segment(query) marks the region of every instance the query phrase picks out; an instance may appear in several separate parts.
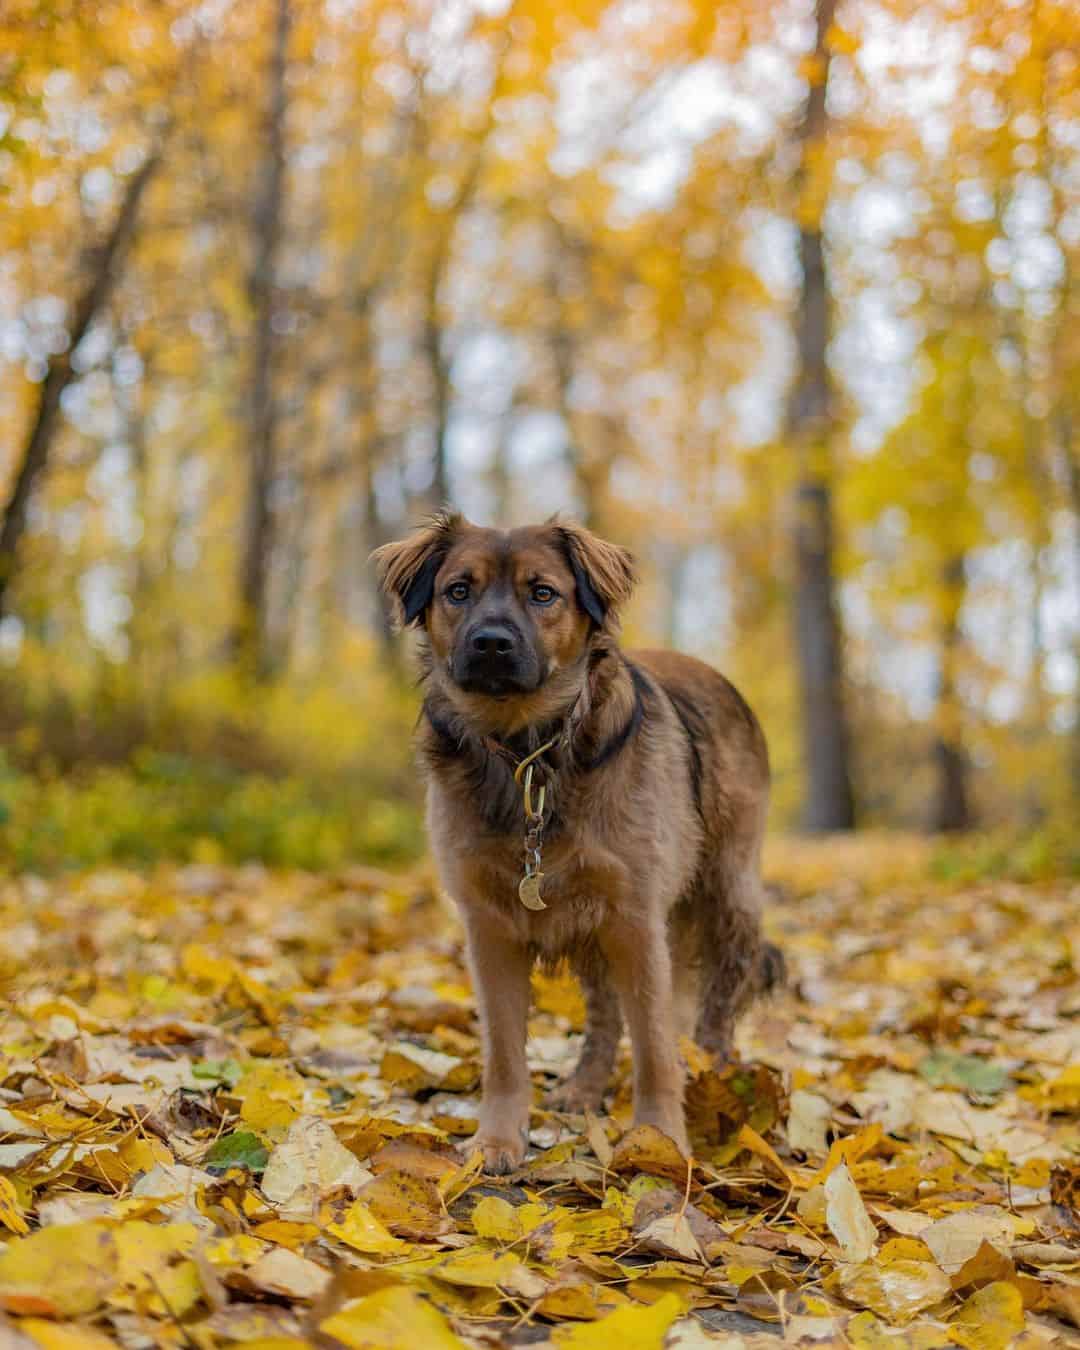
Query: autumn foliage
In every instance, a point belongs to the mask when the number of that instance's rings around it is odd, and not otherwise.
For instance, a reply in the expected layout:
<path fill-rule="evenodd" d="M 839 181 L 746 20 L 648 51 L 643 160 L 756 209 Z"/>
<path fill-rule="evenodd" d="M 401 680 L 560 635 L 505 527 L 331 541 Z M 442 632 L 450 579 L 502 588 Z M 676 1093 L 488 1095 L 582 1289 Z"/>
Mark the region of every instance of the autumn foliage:
<path fill-rule="evenodd" d="M 1080 772 L 1077 731 L 1078 305 L 1076 142 L 1080 97 L 1076 6 L 1053 0 L 994 5 L 853 0 L 662 4 L 646 23 L 632 5 L 383 3 L 8 0 L 0 17 L 0 419 L 0 634 L 8 772 L 39 774 L 76 757 L 41 721 L 92 721 L 103 734 L 79 740 L 83 764 L 118 763 L 113 726 L 142 728 L 138 749 L 190 753 L 175 725 L 176 687 L 221 673 L 345 699 L 339 721 L 382 718 L 368 675 L 404 669 L 364 561 L 371 550 L 444 502 L 505 523 L 566 509 L 636 549 L 645 579 L 627 623 L 631 636 L 686 645 L 723 664 L 761 713 L 772 743 L 779 824 L 1037 827 L 1074 811 Z M 304 752 L 288 751 L 284 768 L 310 783 Z M 227 856 L 251 856 L 250 846 L 222 831 Z M 216 758 L 244 770 L 231 741 Z M 407 801 L 391 780 L 370 791 Z"/>

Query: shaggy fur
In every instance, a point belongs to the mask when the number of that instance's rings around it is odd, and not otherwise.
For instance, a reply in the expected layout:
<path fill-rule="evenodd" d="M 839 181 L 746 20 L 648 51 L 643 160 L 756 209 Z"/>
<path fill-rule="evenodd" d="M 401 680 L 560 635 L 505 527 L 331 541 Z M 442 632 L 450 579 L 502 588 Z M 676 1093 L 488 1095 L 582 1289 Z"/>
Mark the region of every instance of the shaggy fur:
<path fill-rule="evenodd" d="M 429 833 L 442 880 L 463 914 L 484 1045 L 483 1100 L 477 1140 L 490 1171 L 509 1171 L 523 1160 L 531 1094 L 524 1049 L 531 967 L 568 957 L 586 992 L 587 1024 L 580 1064 L 550 1100 L 568 1111 L 601 1105 L 625 1019 L 632 1043 L 635 1121 L 655 1124 L 686 1151 L 676 1003 L 693 1003 L 695 1040 L 722 1057 L 730 1055 L 735 1019 L 753 993 L 782 976 L 781 955 L 761 943 L 759 857 L 769 795 L 766 745 L 756 718 L 733 686 L 707 664 L 669 651 L 622 652 L 616 639 L 619 608 L 630 595 L 636 574 L 628 552 L 564 521 L 505 532 L 477 528 L 459 516 L 441 515 L 406 539 L 386 545 L 373 556 L 400 622 L 422 628 L 424 704 L 419 741 L 427 771 Z M 561 739 L 537 764 L 537 778 L 548 783 L 543 854 L 545 911 L 529 911 L 517 899 L 523 859 L 523 807 L 512 773 L 517 760 L 561 732 Z M 507 687 L 500 685 L 476 650 L 486 633 L 505 634 Z"/>

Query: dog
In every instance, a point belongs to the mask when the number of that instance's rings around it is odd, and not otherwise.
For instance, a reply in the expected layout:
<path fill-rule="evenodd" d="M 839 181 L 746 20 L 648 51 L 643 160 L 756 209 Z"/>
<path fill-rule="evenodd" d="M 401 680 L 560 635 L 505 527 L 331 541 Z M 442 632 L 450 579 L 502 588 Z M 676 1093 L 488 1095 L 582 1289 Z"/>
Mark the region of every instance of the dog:
<path fill-rule="evenodd" d="M 619 613 L 637 581 L 632 554 L 563 519 L 504 532 L 476 526 L 457 514 L 440 513 L 405 539 L 386 544 L 371 555 L 400 625 L 420 628 L 423 705 L 418 734 L 427 783 L 427 821 L 437 869 L 463 920 L 483 1045 L 482 1100 L 476 1138 L 488 1173 L 512 1172 L 525 1160 L 531 1091 L 525 1051 L 531 970 L 537 958 L 549 968 L 565 957 L 583 986 L 587 1022 L 580 1061 L 572 1076 L 549 1096 L 549 1105 L 575 1113 L 602 1105 L 625 1019 L 632 1043 L 634 1122 L 656 1125 L 689 1157 L 683 1109 L 683 1072 L 677 1042 L 676 997 L 696 1001 L 695 1041 L 722 1059 L 731 1056 L 735 1020 L 753 994 L 779 979 L 781 955 L 760 938 L 760 854 L 768 804 L 769 770 L 764 732 L 746 702 L 726 679 L 702 661 L 670 651 L 622 651 L 618 643 Z"/>

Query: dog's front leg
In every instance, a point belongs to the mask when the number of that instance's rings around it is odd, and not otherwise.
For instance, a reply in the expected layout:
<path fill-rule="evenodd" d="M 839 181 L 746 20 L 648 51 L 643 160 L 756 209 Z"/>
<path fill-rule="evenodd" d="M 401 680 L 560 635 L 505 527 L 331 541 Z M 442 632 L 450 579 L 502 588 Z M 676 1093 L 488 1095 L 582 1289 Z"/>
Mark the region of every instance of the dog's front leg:
<path fill-rule="evenodd" d="M 488 914 L 466 915 L 468 951 L 480 1018 L 483 1052 L 482 1098 L 478 1130 L 471 1143 L 483 1150 L 486 1171 L 505 1174 L 520 1165 L 525 1156 L 531 1091 L 525 1052 L 530 985 L 531 960 L 526 946 L 500 927 L 500 920 Z"/>
<path fill-rule="evenodd" d="M 634 1112 L 634 1124 L 653 1124 L 674 1140 L 683 1153 L 689 1155 L 683 1108 L 683 1073 L 677 1045 L 673 1000 L 672 966 L 664 919 L 651 913 L 632 914 L 622 911 L 612 916 L 600 930 L 600 942 L 619 995 L 632 1043 Z"/>

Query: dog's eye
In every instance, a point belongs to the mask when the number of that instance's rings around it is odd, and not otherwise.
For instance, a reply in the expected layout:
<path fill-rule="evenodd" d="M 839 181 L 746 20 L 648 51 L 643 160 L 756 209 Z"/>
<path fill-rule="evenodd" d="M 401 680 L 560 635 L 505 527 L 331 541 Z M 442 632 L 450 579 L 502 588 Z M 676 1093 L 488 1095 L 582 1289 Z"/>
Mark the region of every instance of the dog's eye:
<path fill-rule="evenodd" d="M 467 582 L 455 582 L 448 587 L 445 592 L 446 597 L 451 603 L 458 604 L 465 602 L 469 598 L 470 588 Z"/>
<path fill-rule="evenodd" d="M 556 599 L 558 594 L 553 587 L 543 584 L 538 584 L 533 587 L 531 593 L 532 602 L 542 605 L 549 605 Z"/>

